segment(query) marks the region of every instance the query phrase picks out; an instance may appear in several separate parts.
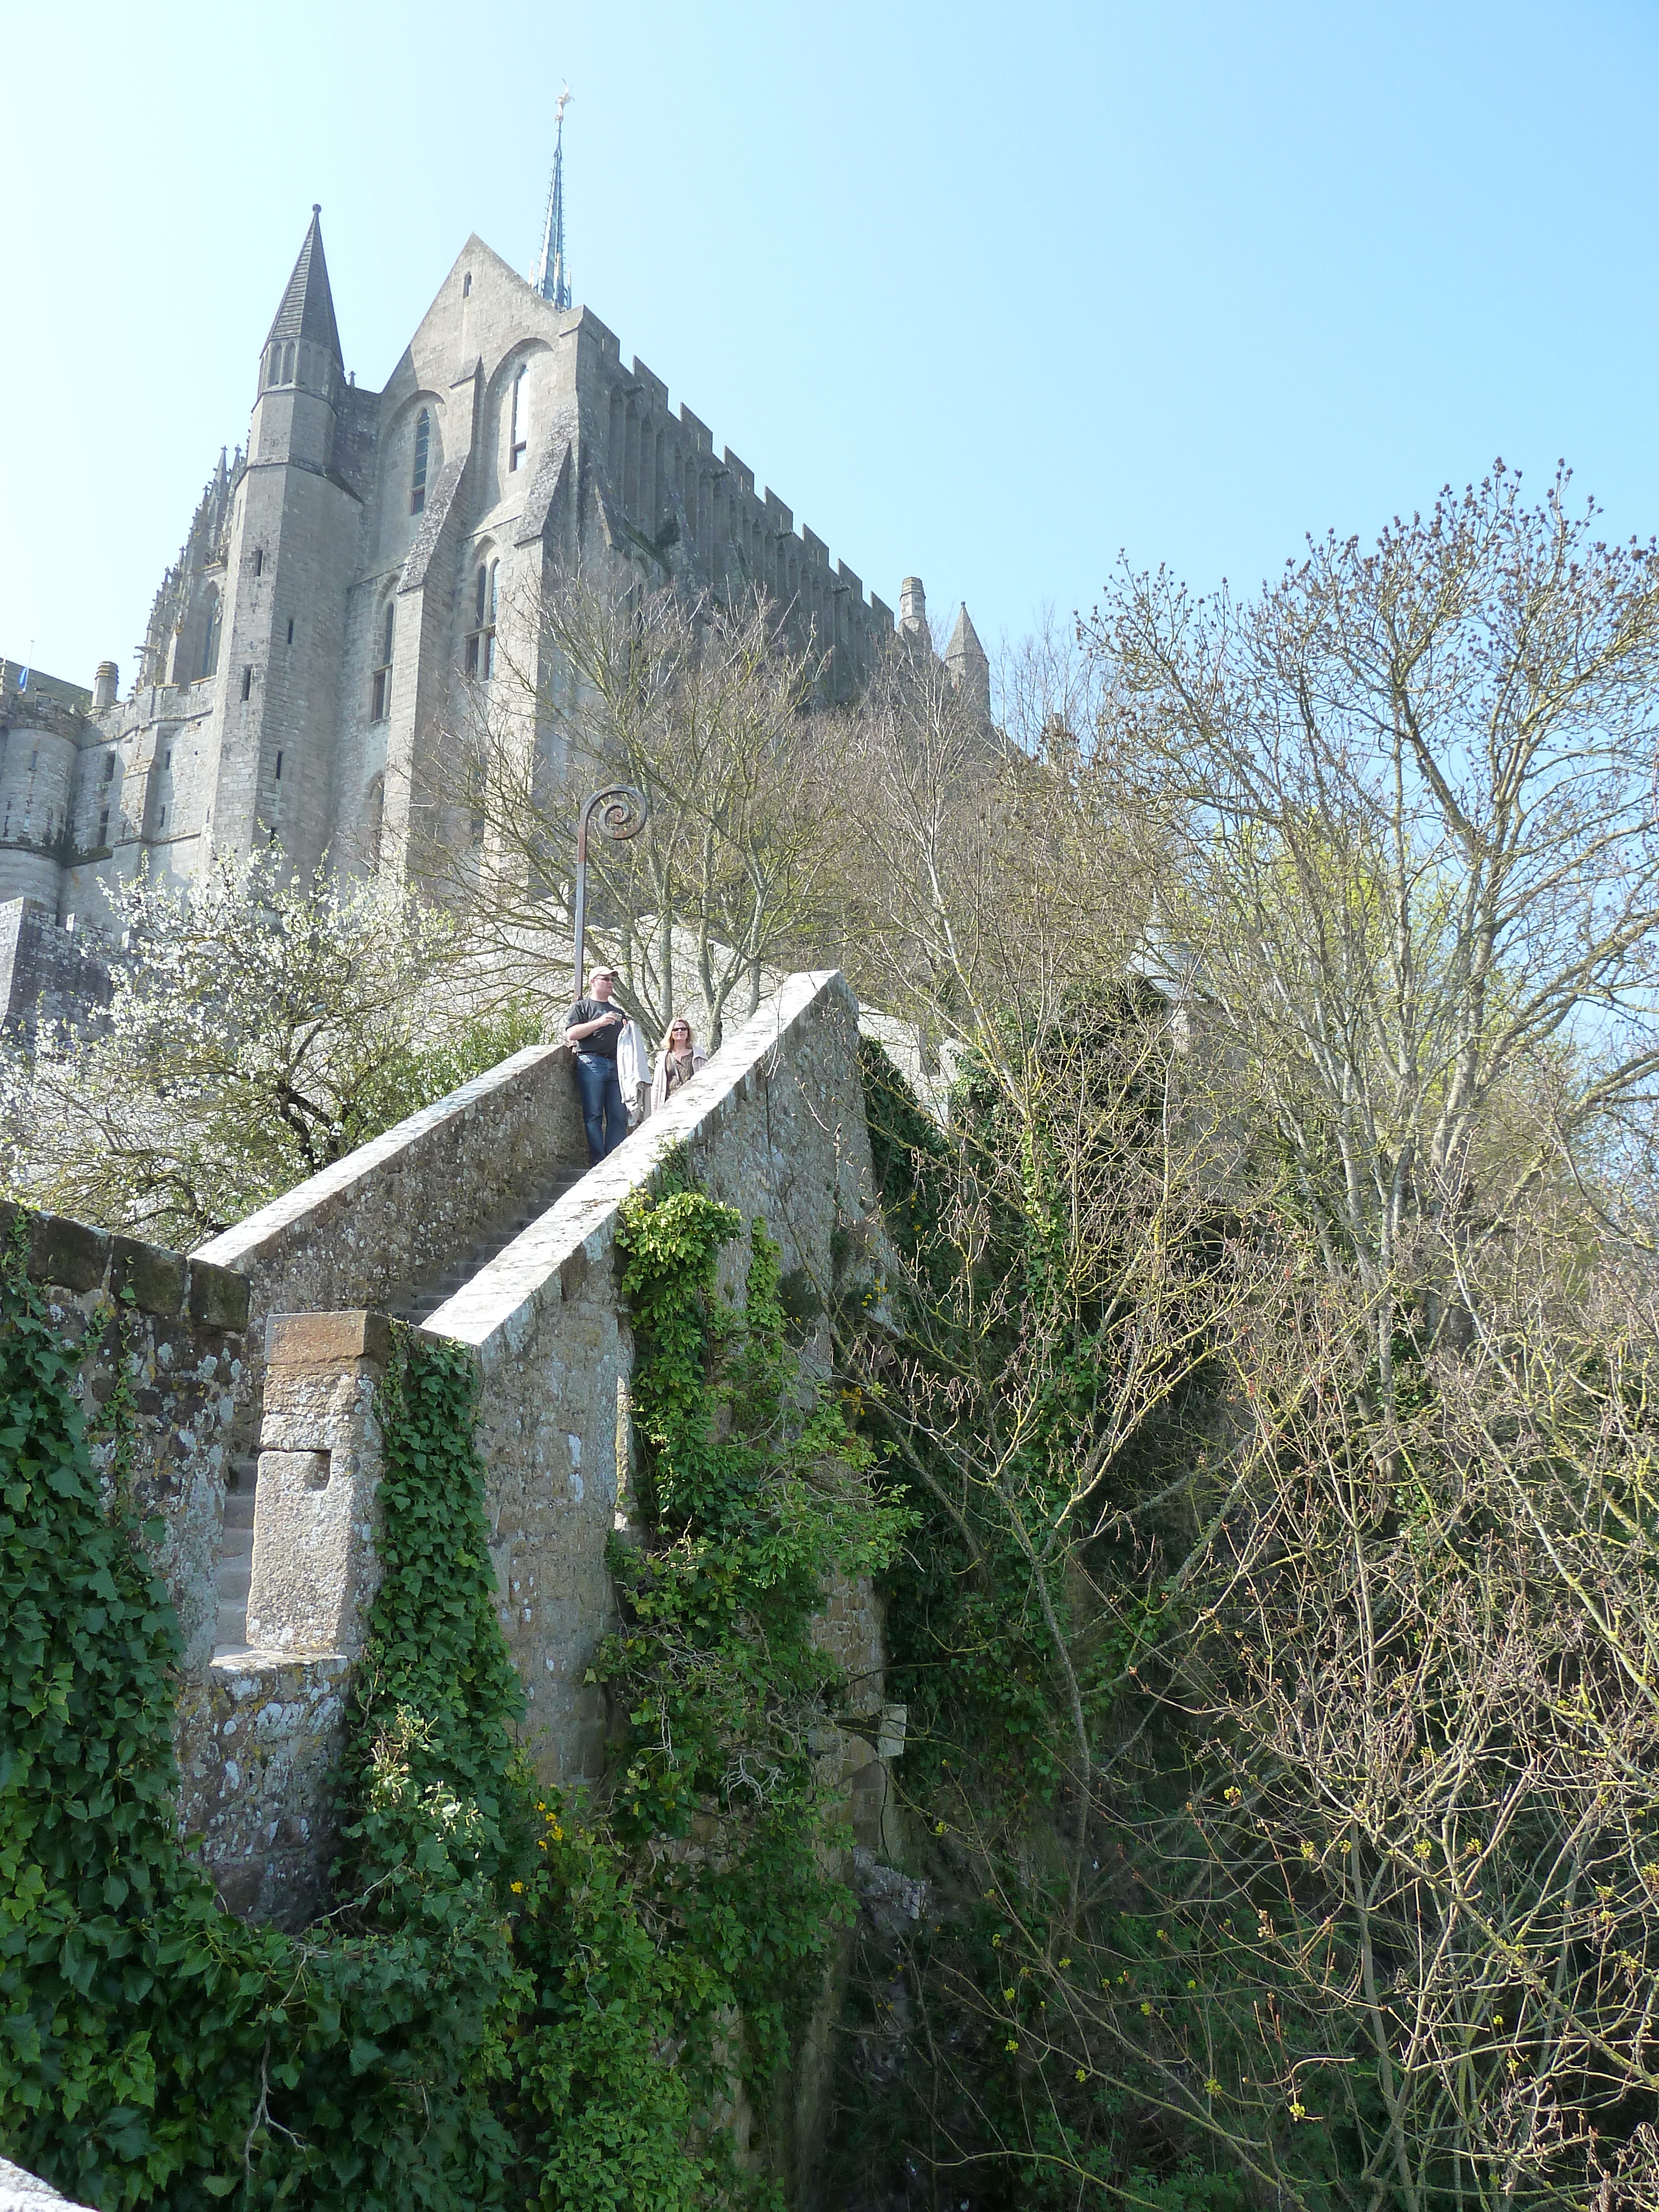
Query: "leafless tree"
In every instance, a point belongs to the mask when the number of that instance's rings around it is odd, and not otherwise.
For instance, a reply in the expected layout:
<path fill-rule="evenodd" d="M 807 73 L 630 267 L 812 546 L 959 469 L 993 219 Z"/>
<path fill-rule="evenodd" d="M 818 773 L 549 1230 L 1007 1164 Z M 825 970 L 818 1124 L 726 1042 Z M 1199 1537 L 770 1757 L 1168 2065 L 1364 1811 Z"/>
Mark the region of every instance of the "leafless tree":
<path fill-rule="evenodd" d="M 1256 599 L 1195 599 L 1165 574 L 1125 576 L 1085 629 L 1107 679 L 1094 771 L 1114 788 L 1136 783 L 1176 860 L 1159 918 L 1164 943 L 1186 962 L 1230 1083 L 1268 1125 L 1296 1196 L 1333 1269 L 1355 1269 L 1373 1296 L 1374 1345 L 1387 1384 L 1405 1246 L 1422 1222 L 1478 1240 L 1520 1218 L 1550 1179 L 1592 1166 L 1617 1115 L 1640 1111 L 1659 1061 L 1659 550 L 1601 540 L 1594 506 L 1570 513 L 1565 471 L 1534 507 L 1501 464 L 1483 484 L 1385 531 L 1374 549 L 1328 537 Z M 1438 1238 L 1415 1243 L 1419 1260 L 1443 1253 Z"/>
<path fill-rule="evenodd" d="M 665 592 L 625 599 L 586 581 L 568 581 L 526 601 L 503 626 L 492 679 L 472 687 L 416 813 L 430 830 L 417 861 L 423 879 L 468 915 L 468 932 L 511 973 L 568 974 L 575 814 L 590 791 L 617 782 L 637 788 L 648 801 L 649 827 L 627 843 L 611 843 L 597 830 L 589 844 L 589 932 L 592 946 L 619 969 L 625 999 L 658 1035 L 675 1012 L 692 1012 L 704 1041 L 716 1046 L 728 1014 L 751 1012 L 769 975 L 822 936 L 848 823 L 844 719 L 817 702 L 811 663 L 789 648 L 760 600 L 731 607 Z"/>

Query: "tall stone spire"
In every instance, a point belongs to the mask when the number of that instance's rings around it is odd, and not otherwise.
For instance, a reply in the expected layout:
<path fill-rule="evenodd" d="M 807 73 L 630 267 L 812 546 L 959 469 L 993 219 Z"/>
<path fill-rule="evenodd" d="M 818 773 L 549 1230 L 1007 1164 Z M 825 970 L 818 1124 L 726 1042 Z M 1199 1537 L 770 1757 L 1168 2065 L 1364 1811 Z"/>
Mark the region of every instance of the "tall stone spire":
<path fill-rule="evenodd" d="M 572 97 L 567 84 L 556 103 L 556 143 L 550 192 L 540 260 L 532 281 L 538 294 L 560 309 L 568 309 L 572 303 L 565 262 L 562 139 L 563 111 Z"/>
<path fill-rule="evenodd" d="M 320 232 L 320 204 L 313 204 L 311 223 L 266 342 L 267 348 L 278 340 L 304 340 L 323 349 L 338 368 L 343 366 Z"/>

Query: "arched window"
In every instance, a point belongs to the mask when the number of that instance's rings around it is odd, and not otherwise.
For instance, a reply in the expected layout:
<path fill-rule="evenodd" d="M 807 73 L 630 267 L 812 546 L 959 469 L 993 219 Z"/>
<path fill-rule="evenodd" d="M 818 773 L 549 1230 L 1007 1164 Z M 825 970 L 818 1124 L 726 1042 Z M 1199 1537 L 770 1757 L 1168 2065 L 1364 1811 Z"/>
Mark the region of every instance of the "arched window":
<path fill-rule="evenodd" d="M 530 434 L 530 396 L 527 378 L 527 364 L 519 367 L 513 381 L 511 400 L 511 418 L 509 447 L 509 470 L 517 471 L 526 458 Z"/>
<path fill-rule="evenodd" d="M 202 678 L 210 676 L 216 669 L 220 637 L 222 601 L 218 592 L 214 590 L 210 592 L 207 623 L 198 676 Z"/>
<path fill-rule="evenodd" d="M 284 347 L 283 380 L 285 384 L 293 384 L 295 378 L 295 347 L 290 343 Z"/>
<path fill-rule="evenodd" d="M 270 350 L 264 381 L 268 388 L 276 386 L 280 381 L 282 349 L 280 345 L 273 345 Z"/>
<path fill-rule="evenodd" d="M 390 688 L 395 625 L 395 602 L 389 602 L 386 609 L 380 641 L 380 659 L 374 672 L 372 691 L 371 720 L 379 721 L 389 715 Z"/>
<path fill-rule="evenodd" d="M 430 417 L 428 410 L 422 408 L 416 417 L 410 500 L 410 514 L 420 514 L 424 508 L 430 441 Z"/>
<path fill-rule="evenodd" d="M 466 676 L 488 680 L 493 674 L 499 583 L 499 561 L 491 561 L 479 565 L 476 574 L 474 600 L 475 628 L 466 639 L 464 665 Z"/>

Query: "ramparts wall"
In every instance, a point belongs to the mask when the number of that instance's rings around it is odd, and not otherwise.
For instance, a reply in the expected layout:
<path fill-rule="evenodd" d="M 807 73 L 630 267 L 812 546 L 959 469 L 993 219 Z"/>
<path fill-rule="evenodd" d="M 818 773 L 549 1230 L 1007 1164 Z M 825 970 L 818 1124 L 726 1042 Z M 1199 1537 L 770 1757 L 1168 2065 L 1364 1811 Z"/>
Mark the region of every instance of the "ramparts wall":
<path fill-rule="evenodd" d="M 190 1825 L 206 1832 L 206 1857 L 228 1900 L 246 1913 L 297 1923 L 315 1905 L 332 1844 L 325 1793 L 378 1573 L 376 1390 L 390 1342 L 386 1316 L 477 1232 L 489 1253 L 422 1323 L 424 1334 L 467 1346 L 480 1371 L 479 1426 L 500 1621 L 526 1694 L 526 1747 L 541 1776 L 562 1783 L 598 1774 L 606 1717 L 584 1674 L 615 1613 L 605 1543 L 629 1523 L 630 1337 L 621 1299 L 617 1235 L 623 1203 L 681 1148 L 692 1173 L 750 1223 L 762 1216 L 781 1248 L 787 1291 L 809 1359 L 825 1363 L 837 1254 L 855 1246 L 875 1200 L 857 1063 L 858 1006 L 839 975 L 791 976 L 664 1111 L 501 1243 L 489 1229 L 538 1182 L 565 1174 L 576 1119 L 572 1075 L 563 1048 L 534 1048 L 329 1170 L 195 1256 L 246 1272 L 264 1347 L 247 1649 L 214 1657 L 181 1728 Z M 867 1588 L 836 1591 L 823 1635 L 854 1682 L 854 1710 L 869 1717 L 864 1735 L 829 1734 L 824 1771 L 845 1781 L 864 1841 L 878 1842 L 884 1784 L 874 1743 L 882 1697 L 879 1623 Z M 746 1236 L 723 1256 L 733 1290 L 748 1265 Z M 252 1403 L 255 1362 L 240 1394 Z"/>

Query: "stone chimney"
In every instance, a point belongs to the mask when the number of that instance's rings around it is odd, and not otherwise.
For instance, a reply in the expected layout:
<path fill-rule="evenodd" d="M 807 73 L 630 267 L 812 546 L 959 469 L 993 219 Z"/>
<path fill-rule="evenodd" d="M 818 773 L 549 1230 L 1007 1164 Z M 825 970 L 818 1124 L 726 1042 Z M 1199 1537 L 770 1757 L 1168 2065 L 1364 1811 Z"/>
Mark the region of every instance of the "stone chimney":
<path fill-rule="evenodd" d="M 900 628 L 914 635 L 923 636 L 927 635 L 927 620 L 925 592 L 922 581 L 919 577 L 911 576 L 904 579 L 901 587 L 899 617 Z"/>
<path fill-rule="evenodd" d="M 97 665 L 93 690 L 93 713 L 100 714 L 116 704 L 118 674 L 118 665 L 109 660 L 103 660 Z"/>

